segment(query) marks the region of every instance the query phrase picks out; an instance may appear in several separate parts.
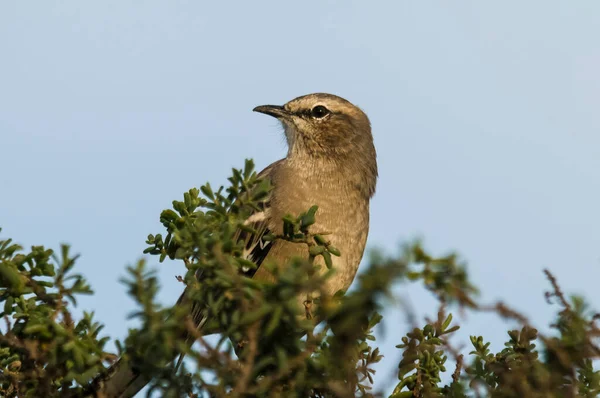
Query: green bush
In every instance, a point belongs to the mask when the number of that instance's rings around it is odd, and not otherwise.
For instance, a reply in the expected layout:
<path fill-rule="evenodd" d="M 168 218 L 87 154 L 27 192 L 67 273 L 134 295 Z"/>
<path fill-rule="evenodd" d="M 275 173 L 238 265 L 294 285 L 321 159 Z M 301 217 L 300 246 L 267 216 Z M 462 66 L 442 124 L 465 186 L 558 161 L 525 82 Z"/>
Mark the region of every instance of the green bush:
<path fill-rule="evenodd" d="M 77 257 L 70 255 L 68 246 L 62 246 L 58 257 L 52 250 L 37 246 L 25 251 L 9 239 L 0 239 L 0 295 L 5 323 L 0 335 L 0 395 L 7 397 L 93 397 L 107 368 L 119 355 L 153 378 L 148 393 L 163 396 L 272 396 L 327 397 L 380 396 L 381 392 L 372 391 L 374 372 L 372 366 L 382 358 L 372 331 L 383 319 L 379 313 L 385 303 L 395 300 L 391 288 L 400 281 L 422 283 L 441 302 L 436 320 L 407 332 L 397 346 L 403 355 L 398 366 L 398 381 L 391 397 L 456 397 L 479 396 L 502 397 L 594 397 L 600 395 L 600 373 L 594 370 L 593 360 L 599 357 L 597 315 L 590 311 L 581 297 L 565 298 L 551 272 L 545 271 L 552 290 L 546 296 L 560 304 L 551 335 L 542 335 L 516 311 L 501 304 L 488 308 L 477 305 L 476 290 L 469 282 L 465 267 L 455 255 L 434 258 L 417 241 L 406 245 L 398 256 L 385 256 L 375 251 L 349 293 L 328 297 L 313 296 L 334 271 L 316 272 L 314 259 L 321 256 L 329 266 L 332 257 L 341 254 L 327 242 L 327 236 L 310 231 L 319 210 L 315 206 L 302 215 L 284 217 L 284 234 L 269 239 L 284 239 L 307 245 L 308 259 L 293 261 L 284 268 L 272 267 L 276 282 L 259 282 L 240 275 L 239 269 L 256 265 L 242 258 L 243 247 L 235 238 L 236 231 L 250 228 L 244 222 L 270 191 L 270 184 L 257 178 L 250 160 L 242 170 L 234 170 L 228 188 L 215 191 L 208 185 L 184 193 L 183 201 L 173 201 L 173 209 L 162 211 L 160 218 L 166 232 L 148 236 L 146 252 L 174 265 L 184 264 L 188 272 L 180 279 L 188 288 L 185 299 L 200 306 L 207 320 L 200 331 L 195 328 L 184 305 L 166 309 L 156 302 L 159 281 L 143 260 L 128 268 L 123 282 L 139 308 L 133 315 L 141 326 L 131 330 L 125 342 L 117 342 L 118 353 L 104 351 L 109 338 L 100 336 L 102 327 L 88 312 L 76 321 L 71 311 L 79 294 L 93 294 L 83 278 L 73 272 Z M 522 329 L 508 331 L 504 350 L 494 354 L 482 336 L 471 336 L 471 352 L 462 354 L 446 340 L 457 328 L 448 307 L 478 312 L 491 311 L 522 323 Z M 298 308 L 297 295 L 308 294 L 304 308 Z M 187 357 L 180 368 L 174 359 L 179 352 Z M 213 343 L 204 336 L 212 333 L 219 333 Z"/>

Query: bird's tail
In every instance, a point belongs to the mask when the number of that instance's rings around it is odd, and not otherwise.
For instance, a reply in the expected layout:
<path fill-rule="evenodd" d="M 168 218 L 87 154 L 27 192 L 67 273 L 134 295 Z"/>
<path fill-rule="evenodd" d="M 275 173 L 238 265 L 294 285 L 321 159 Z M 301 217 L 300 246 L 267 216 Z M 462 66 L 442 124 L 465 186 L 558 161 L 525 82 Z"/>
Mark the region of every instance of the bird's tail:
<path fill-rule="evenodd" d="M 207 315 L 203 315 L 196 324 L 196 329 L 201 330 L 208 319 Z M 175 372 L 177 372 L 185 356 L 185 354 L 180 354 L 177 363 L 175 367 Z M 193 340 L 189 335 L 186 339 L 186 344 L 190 347 L 193 343 L 194 338 Z"/>
<path fill-rule="evenodd" d="M 120 357 L 119 360 L 115 363 L 105 372 L 91 383 L 90 390 L 94 392 L 86 396 L 88 397 L 115 398 L 129 398 L 134 396 L 151 381 L 152 377 L 142 374 L 136 370 L 132 363 Z M 194 325 L 198 331 L 201 331 L 208 319 L 203 307 L 196 303 L 190 303 L 186 300 L 185 291 L 178 300 L 176 305 L 178 306 L 191 304 L 190 313 Z M 186 343 L 191 346 L 195 340 L 194 336 L 187 332 L 185 339 Z M 185 354 L 180 354 L 178 360 L 175 371 L 177 371 L 183 360 Z"/>
<path fill-rule="evenodd" d="M 130 363 L 121 357 L 117 362 L 110 367 L 104 374 L 92 382 L 92 387 L 93 393 L 87 396 L 89 398 L 93 397 L 110 398 L 129 398 L 135 396 L 144 386 L 150 382 L 151 378 L 143 375 L 138 372 L 132 367 Z"/>

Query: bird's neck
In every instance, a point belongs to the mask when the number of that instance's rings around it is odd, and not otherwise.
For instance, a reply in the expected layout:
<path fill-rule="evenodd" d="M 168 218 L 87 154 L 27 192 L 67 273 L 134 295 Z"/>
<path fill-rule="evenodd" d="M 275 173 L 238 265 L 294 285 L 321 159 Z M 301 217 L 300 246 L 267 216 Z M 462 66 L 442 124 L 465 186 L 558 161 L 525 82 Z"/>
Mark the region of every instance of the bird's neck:
<path fill-rule="evenodd" d="M 335 190 L 341 193 L 368 200 L 370 199 L 374 192 L 377 175 L 376 166 L 375 168 L 360 159 L 347 159 L 338 157 L 332 158 L 321 156 L 317 157 L 305 154 L 296 154 L 288 154 L 285 165 L 296 176 L 317 189 L 321 188 L 331 190 Z"/>

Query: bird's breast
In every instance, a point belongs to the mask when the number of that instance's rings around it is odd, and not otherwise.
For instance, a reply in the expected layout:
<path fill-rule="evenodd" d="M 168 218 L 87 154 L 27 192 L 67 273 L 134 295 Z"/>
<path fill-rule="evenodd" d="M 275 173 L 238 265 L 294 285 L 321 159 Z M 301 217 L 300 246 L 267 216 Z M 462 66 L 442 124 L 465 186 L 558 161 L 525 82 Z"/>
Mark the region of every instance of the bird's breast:
<path fill-rule="evenodd" d="M 341 252 L 341 256 L 332 258 L 335 274 L 327 283 L 326 289 L 330 295 L 340 290 L 347 290 L 355 276 L 365 248 L 368 233 L 369 221 L 369 200 L 338 181 L 323 179 L 299 178 L 292 184 L 286 184 L 285 189 L 277 189 L 277 184 L 272 194 L 270 214 L 271 222 L 271 229 L 277 233 L 281 233 L 283 228 L 282 218 L 286 215 L 298 216 L 314 205 L 318 206 L 315 224 L 309 228 L 309 232 L 316 234 L 326 233 L 325 237 Z M 273 255 L 279 260 L 289 260 L 288 253 L 295 256 L 308 257 L 308 251 L 306 245 L 287 242 L 281 242 L 273 248 Z M 322 259 L 318 258 L 318 263 L 324 265 Z"/>

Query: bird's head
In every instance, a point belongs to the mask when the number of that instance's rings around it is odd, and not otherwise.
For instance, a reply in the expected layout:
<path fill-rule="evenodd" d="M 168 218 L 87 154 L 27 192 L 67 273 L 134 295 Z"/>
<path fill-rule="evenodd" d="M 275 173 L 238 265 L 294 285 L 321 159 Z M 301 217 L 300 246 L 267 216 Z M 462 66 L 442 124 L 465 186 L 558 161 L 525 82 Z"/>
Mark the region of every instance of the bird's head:
<path fill-rule="evenodd" d="M 376 151 L 374 147 L 369 118 L 363 111 L 345 99 L 331 94 L 315 93 L 296 98 L 283 105 L 266 105 L 255 107 L 254 111 L 276 117 L 283 125 L 289 148 L 287 159 L 303 168 L 316 168 L 326 173 L 333 168 L 350 183 L 355 185 L 369 197 L 374 194 L 377 175 Z"/>
<path fill-rule="evenodd" d="M 363 111 L 345 99 L 331 94 L 318 93 L 302 96 L 294 99 L 282 106 L 274 105 L 266 105 L 255 107 L 254 111 L 266 114 L 277 118 L 283 124 L 289 148 L 289 156 L 298 155 L 316 157 L 327 157 L 336 156 L 340 157 L 353 156 L 363 151 L 364 155 L 374 154 L 373 141 L 369 119 Z"/>

